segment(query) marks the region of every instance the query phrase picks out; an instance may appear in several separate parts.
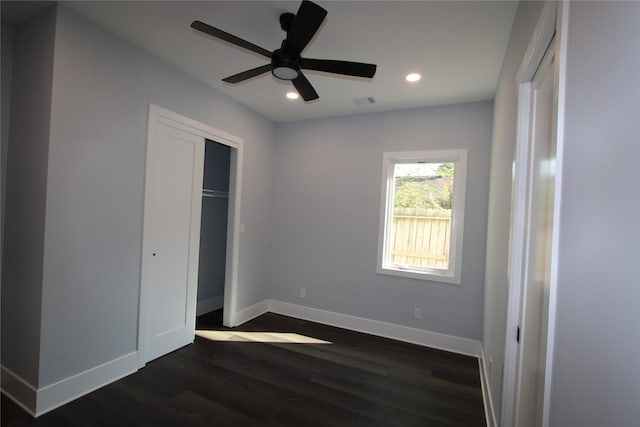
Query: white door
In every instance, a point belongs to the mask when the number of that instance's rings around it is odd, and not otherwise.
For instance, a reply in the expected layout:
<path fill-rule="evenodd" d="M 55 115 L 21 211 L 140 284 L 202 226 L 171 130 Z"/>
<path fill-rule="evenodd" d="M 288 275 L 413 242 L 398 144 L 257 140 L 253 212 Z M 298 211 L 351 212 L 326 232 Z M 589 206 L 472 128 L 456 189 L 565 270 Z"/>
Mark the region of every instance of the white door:
<path fill-rule="evenodd" d="M 553 40 L 531 82 L 531 124 L 528 205 L 528 227 L 526 234 L 524 282 L 521 295 L 520 324 L 520 343 L 518 351 L 518 381 L 515 425 L 524 427 L 529 426 L 540 426 L 542 422 L 542 410 L 546 357 L 547 328 L 550 276 L 551 246 L 553 226 L 556 152 L 555 139 L 556 95 L 554 77 L 554 60 L 555 50 Z"/>
<path fill-rule="evenodd" d="M 169 121 L 163 122 L 160 117 L 150 123 L 147 159 L 145 210 L 145 225 L 143 242 L 142 291 L 140 339 L 140 365 L 190 343 L 194 340 L 201 211 L 204 152 L 204 138 L 174 125 Z"/>

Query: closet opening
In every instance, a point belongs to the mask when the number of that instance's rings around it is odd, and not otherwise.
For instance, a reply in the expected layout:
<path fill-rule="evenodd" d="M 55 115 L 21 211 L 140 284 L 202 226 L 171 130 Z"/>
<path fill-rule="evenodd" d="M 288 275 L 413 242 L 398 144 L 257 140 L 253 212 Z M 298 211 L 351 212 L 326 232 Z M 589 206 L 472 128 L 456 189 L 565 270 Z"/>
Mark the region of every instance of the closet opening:
<path fill-rule="evenodd" d="M 198 281 L 197 290 L 196 329 L 207 329 L 223 326 L 223 319 L 227 256 L 228 217 L 229 209 L 229 191 L 231 156 L 231 147 L 211 140 L 206 139 L 202 197 L 202 205 Z"/>

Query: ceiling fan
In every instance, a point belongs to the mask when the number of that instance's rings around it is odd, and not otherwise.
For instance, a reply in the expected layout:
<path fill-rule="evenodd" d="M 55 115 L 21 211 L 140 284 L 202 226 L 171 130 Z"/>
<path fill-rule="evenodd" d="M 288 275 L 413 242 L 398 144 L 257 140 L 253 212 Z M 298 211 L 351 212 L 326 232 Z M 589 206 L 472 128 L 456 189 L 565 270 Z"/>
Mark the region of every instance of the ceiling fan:
<path fill-rule="evenodd" d="M 302 98 L 306 101 L 314 100 L 319 98 L 318 94 L 301 70 L 314 70 L 343 75 L 372 78 L 376 71 L 376 65 L 356 62 L 334 60 L 301 58 L 302 52 L 318 30 L 327 15 L 327 11 L 311 1 L 304 0 L 299 7 L 297 14 L 285 13 L 280 16 L 280 26 L 287 34 L 280 48 L 271 52 L 261 47 L 197 20 L 192 23 L 191 28 L 269 58 L 271 63 L 236 74 L 223 79 L 226 82 L 236 84 L 269 71 L 278 79 L 291 81 Z"/>

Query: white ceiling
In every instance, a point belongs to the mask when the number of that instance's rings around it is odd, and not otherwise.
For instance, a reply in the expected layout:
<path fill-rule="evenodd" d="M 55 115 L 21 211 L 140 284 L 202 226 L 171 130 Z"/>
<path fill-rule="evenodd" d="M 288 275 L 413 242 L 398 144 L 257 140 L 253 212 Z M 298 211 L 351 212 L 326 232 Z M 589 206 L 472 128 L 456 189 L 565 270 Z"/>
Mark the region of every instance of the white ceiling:
<path fill-rule="evenodd" d="M 200 20 L 272 51 L 279 47 L 285 36 L 278 22 L 280 13 L 297 11 L 300 1 L 76 1 L 62 2 L 68 7 L 127 39 L 212 87 L 267 117 L 278 122 L 485 100 L 492 99 L 518 3 L 509 1 L 318 1 L 328 12 L 327 18 L 304 52 L 303 57 L 356 61 L 378 64 L 377 73 L 373 79 L 353 78 L 312 71 L 304 71 L 321 98 L 306 104 L 303 100 L 289 101 L 284 96 L 293 86 L 266 74 L 237 85 L 222 83 L 221 78 L 268 63 L 267 59 L 194 31 L 190 27 L 192 20 Z M 411 85 L 403 79 L 408 72 L 420 72 L 424 79 Z M 375 104 L 356 105 L 354 99 L 373 96 Z"/>

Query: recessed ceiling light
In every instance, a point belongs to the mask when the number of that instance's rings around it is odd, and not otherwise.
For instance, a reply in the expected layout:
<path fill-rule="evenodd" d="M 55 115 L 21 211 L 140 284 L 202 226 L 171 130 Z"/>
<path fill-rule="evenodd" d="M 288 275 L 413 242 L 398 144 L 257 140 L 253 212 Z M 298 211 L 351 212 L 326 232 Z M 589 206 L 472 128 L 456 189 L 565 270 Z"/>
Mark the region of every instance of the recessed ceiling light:
<path fill-rule="evenodd" d="M 416 82 L 420 80 L 421 79 L 421 75 L 417 73 L 410 73 L 404 78 L 409 82 Z"/>
<path fill-rule="evenodd" d="M 299 98 L 299 97 L 298 93 L 294 92 L 288 92 L 286 95 L 287 98 L 291 100 L 294 100 Z"/>

